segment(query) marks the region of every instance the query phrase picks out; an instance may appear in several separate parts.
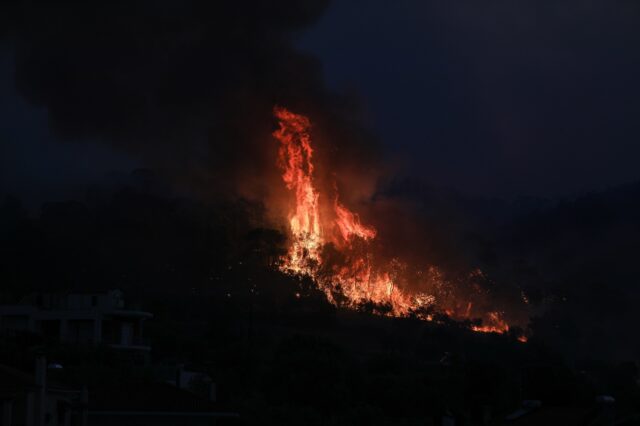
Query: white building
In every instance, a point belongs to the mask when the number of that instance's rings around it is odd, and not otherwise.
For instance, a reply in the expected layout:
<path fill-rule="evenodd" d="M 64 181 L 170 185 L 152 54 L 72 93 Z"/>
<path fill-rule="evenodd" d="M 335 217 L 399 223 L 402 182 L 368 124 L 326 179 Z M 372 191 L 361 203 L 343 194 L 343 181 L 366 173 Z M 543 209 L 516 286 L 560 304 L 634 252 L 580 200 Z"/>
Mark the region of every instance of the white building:
<path fill-rule="evenodd" d="M 19 304 L 11 305 L 0 305 L 0 329 L 7 331 L 27 331 L 41 335 L 46 339 L 64 343 L 83 345 L 107 345 L 114 348 L 146 352 L 150 351 L 150 347 L 143 338 L 144 321 L 154 316 L 150 313 L 138 310 L 125 309 L 121 290 L 112 290 L 102 293 L 34 294 Z"/>

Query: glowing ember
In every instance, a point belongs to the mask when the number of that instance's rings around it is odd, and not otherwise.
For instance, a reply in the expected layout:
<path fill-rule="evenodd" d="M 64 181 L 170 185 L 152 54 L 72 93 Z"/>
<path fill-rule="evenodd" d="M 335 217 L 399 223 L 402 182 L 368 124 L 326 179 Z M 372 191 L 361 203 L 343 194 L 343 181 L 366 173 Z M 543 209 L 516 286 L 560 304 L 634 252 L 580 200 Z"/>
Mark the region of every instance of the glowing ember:
<path fill-rule="evenodd" d="M 508 332 L 509 328 L 508 324 L 503 320 L 501 314 L 498 312 L 490 312 L 488 315 L 489 322 L 487 320 L 485 325 L 479 326 L 473 326 L 472 330 L 479 332 L 483 332 L 488 333 L 492 332 L 501 333 Z"/>
<path fill-rule="evenodd" d="M 405 265 L 398 261 L 384 262 L 376 261 L 371 244 L 377 235 L 376 229 L 362 223 L 358 215 L 339 202 L 337 194 L 333 197 L 327 197 L 321 194 L 314 181 L 313 149 L 309 132 L 311 124 L 307 117 L 293 113 L 283 108 L 275 107 L 274 112 L 280 126 L 272 135 L 280 142 L 278 162 L 286 188 L 294 195 L 294 202 L 288 217 L 291 244 L 281 266 L 282 270 L 288 273 L 310 276 L 331 302 L 337 305 L 355 308 L 368 304 L 375 305 L 380 313 L 393 316 L 415 315 L 426 320 L 433 320 L 432 312 L 428 308 L 436 304 L 436 295 L 417 291 L 410 294 L 398 285 L 398 279 Z M 471 327 L 474 331 L 504 333 L 510 329 L 498 311 L 484 315 L 482 326 Z M 435 288 L 443 286 L 442 276 L 436 268 L 430 267 L 422 279 L 430 283 Z M 473 303 L 467 302 L 462 307 L 444 311 L 453 318 L 470 318 Z M 324 249 L 331 244 L 337 250 L 339 259 L 326 260 Z M 335 200 L 329 205 L 329 199 Z"/>

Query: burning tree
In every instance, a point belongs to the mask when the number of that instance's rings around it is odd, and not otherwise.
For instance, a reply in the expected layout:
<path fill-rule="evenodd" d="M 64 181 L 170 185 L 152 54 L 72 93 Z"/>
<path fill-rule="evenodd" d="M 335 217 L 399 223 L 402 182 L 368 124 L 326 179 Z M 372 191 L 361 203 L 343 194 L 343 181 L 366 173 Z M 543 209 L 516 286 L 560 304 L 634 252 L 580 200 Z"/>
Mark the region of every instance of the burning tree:
<path fill-rule="evenodd" d="M 438 301 L 438 296 L 447 292 L 438 292 L 439 288 L 451 287 L 433 265 L 421 276 L 424 286 L 431 288 L 434 292 L 408 291 L 408 285 L 402 285 L 407 279 L 407 265 L 399 259 L 385 260 L 376 255 L 373 245 L 378 233 L 374 227 L 364 224 L 358 215 L 341 203 L 337 189 L 328 194 L 321 192 L 314 176 L 315 166 L 313 161 L 314 153 L 310 131 L 312 123 L 306 116 L 294 113 L 284 108 L 276 107 L 273 111 L 280 127 L 272 134 L 279 143 L 278 165 L 282 171 L 282 178 L 288 191 L 293 195 L 288 217 L 290 243 L 280 267 L 286 273 L 311 277 L 330 302 L 338 306 L 353 308 L 382 307 L 371 310 L 384 315 L 397 316 L 419 316 L 426 320 L 433 320 L 432 309 Z M 499 311 L 482 313 L 484 325 L 475 325 L 472 330 L 487 332 L 505 332 L 510 328 Z M 457 302 L 439 307 L 449 316 L 455 318 L 471 318 L 472 302 L 462 304 Z"/>

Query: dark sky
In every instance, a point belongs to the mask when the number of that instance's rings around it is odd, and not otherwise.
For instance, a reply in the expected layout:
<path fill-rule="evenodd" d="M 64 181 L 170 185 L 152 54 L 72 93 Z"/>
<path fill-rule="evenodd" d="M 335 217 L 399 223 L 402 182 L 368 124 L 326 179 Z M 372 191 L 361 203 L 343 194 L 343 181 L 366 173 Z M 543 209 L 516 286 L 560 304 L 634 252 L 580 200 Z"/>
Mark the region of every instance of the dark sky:
<path fill-rule="evenodd" d="M 63 141 L 53 135 L 49 129 L 47 109 L 29 104 L 18 92 L 14 80 L 14 64 L 11 51 L 5 46 L 0 46 L 0 194 L 6 193 L 19 196 L 31 207 L 35 208 L 43 201 L 76 197 L 84 192 L 87 183 L 95 183 L 103 181 L 111 173 L 127 173 L 137 165 L 133 160 L 103 144 L 88 142 L 78 143 Z"/>
<path fill-rule="evenodd" d="M 337 0 L 300 44 L 320 56 L 328 83 L 338 90 L 353 91 L 361 96 L 370 123 L 390 149 L 402 155 L 414 172 L 435 184 L 486 195 L 568 195 L 639 179 L 640 125 L 640 3 L 631 1 L 589 0 L 483 0 L 429 1 L 417 0 Z"/>
<path fill-rule="evenodd" d="M 406 174 L 414 174 L 435 185 L 487 196 L 539 195 L 544 196 L 569 195 L 640 179 L 636 160 L 640 157 L 640 29 L 640 5 L 633 1 L 591 0 L 563 0 L 558 2 L 490 0 L 428 1 L 334 0 L 318 23 L 303 33 L 296 46 L 319 57 L 327 84 L 338 92 L 357 94 L 364 111 L 365 123 L 378 135 L 392 155 L 404 160 Z M 65 196 L 83 183 L 97 180 L 111 171 L 126 171 L 140 164 L 122 150 L 83 139 L 81 143 L 57 140 L 48 129 L 48 109 L 31 105 L 20 97 L 14 83 L 11 51 L 6 42 L 0 51 L 0 192 L 21 193 L 33 198 Z"/>

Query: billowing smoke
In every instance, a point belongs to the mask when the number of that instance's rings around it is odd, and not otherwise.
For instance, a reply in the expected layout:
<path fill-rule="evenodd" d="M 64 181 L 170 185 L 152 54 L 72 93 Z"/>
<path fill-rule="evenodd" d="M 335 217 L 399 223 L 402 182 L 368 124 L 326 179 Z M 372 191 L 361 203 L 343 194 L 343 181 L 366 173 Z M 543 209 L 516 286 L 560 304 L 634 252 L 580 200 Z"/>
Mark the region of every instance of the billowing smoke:
<path fill-rule="evenodd" d="M 323 85 L 320 63 L 314 58 L 295 49 L 292 44 L 296 36 L 319 17 L 327 6 L 328 0 L 266 2 L 258 0 L 230 1 L 173 0 L 155 1 L 14 1 L 5 2 L 0 13 L 3 38 L 11 45 L 16 57 L 16 77 L 21 93 L 33 103 L 47 108 L 52 128 L 58 136 L 76 143 L 89 140 L 108 143 L 199 191 L 235 190 L 238 183 L 254 192 L 268 190 L 259 186 L 273 170 L 275 150 L 269 138 L 274 124 L 271 113 L 274 104 L 282 104 L 323 117 L 324 129 L 340 150 L 346 151 L 364 140 L 345 113 L 348 103 L 330 94 Z M 327 149 L 328 156 L 337 150 Z"/>

